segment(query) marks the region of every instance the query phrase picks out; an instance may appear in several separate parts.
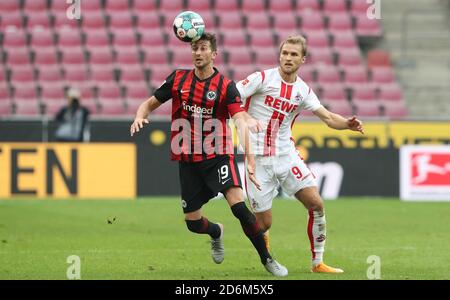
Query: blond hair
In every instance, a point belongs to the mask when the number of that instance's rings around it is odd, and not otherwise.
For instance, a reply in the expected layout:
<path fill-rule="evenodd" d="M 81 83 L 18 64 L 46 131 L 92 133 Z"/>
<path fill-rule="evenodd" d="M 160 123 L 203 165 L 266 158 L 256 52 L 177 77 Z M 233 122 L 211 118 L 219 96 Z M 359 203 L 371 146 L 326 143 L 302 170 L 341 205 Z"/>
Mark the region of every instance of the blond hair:
<path fill-rule="evenodd" d="M 306 40 L 303 36 L 299 35 L 295 35 L 297 36 L 290 36 L 280 44 L 279 50 L 281 51 L 285 43 L 286 44 L 301 45 L 302 47 L 302 55 L 305 56 L 307 55 L 307 47 Z"/>

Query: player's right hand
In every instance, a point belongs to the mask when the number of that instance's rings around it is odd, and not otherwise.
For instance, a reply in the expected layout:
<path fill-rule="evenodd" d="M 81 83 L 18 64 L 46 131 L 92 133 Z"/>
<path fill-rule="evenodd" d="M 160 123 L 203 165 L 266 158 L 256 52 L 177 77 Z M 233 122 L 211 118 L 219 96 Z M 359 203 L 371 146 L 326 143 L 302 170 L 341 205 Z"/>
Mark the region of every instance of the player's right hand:
<path fill-rule="evenodd" d="M 247 120 L 247 125 L 249 129 L 252 133 L 258 133 L 262 131 L 262 126 L 258 120 L 251 118 Z"/>
<path fill-rule="evenodd" d="M 261 190 L 261 186 L 257 179 L 256 180 L 255 169 L 255 163 L 254 159 L 248 159 L 247 157 L 247 171 L 249 175 L 249 180 L 255 185 L 258 190 Z"/>
<path fill-rule="evenodd" d="M 149 124 L 149 120 L 148 119 L 140 118 L 136 118 L 132 124 L 130 128 L 130 133 L 132 137 L 135 133 L 139 132 L 139 131 L 142 127 L 143 129 L 144 123 Z"/>

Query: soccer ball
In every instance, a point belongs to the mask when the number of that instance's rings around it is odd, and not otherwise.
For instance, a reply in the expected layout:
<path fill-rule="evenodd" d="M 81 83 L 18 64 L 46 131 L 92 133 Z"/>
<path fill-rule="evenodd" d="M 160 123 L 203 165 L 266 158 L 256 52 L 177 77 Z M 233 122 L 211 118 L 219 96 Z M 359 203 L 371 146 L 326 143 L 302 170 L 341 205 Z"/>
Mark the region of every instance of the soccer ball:
<path fill-rule="evenodd" d="M 201 16 L 195 12 L 189 11 L 184 11 L 177 15 L 173 23 L 174 32 L 177 38 L 184 42 L 194 42 L 198 40 L 203 34 L 205 30 L 205 25 L 203 20 Z"/>

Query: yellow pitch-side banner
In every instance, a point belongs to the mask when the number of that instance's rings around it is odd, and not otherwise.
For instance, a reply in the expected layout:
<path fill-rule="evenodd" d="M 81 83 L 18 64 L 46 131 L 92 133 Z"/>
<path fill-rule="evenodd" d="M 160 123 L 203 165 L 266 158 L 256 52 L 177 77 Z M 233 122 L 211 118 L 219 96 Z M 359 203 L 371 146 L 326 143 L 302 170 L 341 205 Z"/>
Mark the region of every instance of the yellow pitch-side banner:
<path fill-rule="evenodd" d="M 51 143 L 47 144 L 25 143 L 0 143 L 0 199 L 6 199 L 11 197 L 66 198 L 95 199 L 131 199 L 136 197 L 136 146 L 132 144 L 119 144 L 115 143 L 101 144 Z"/>
<path fill-rule="evenodd" d="M 346 130 L 336 130 L 329 128 L 322 122 L 296 122 L 292 129 L 293 138 L 297 144 L 305 147 L 334 148 L 364 148 L 368 149 L 393 147 L 398 148 L 402 145 L 409 144 L 450 144 L 450 122 L 368 122 L 364 123 L 365 131 L 364 135 Z"/>

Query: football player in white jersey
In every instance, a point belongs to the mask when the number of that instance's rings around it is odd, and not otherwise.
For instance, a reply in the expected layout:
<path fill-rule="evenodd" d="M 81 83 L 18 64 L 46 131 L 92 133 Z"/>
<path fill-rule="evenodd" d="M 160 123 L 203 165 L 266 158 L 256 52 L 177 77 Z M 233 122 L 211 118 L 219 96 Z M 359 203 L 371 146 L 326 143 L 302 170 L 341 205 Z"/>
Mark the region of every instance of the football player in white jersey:
<path fill-rule="evenodd" d="M 307 51 L 306 40 L 300 36 L 291 36 L 281 43 L 280 47 L 279 66 L 275 68 L 253 73 L 243 80 L 237 83 L 237 87 L 245 104 L 245 108 L 251 116 L 260 121 L 265 130 L 259 134 L 251 136 L 251 143 L 255 156 L 256 163 L 255 170 L 249 168 L 246 173 L 246 182 L 247 194 L 252 208 L 260 225 L 266 232 L 266 244 L 269 244 L 268 231 L 272 223 L 272 200 L 277 194 L 277 189 L 280 184 L 288 195 L 294 195 L 305 207 L 309 213 L 309 217 L 307 230 L 311 246 L 312 256 L 312 266 L 311 271 L 322 273 L 342 273 L 343 270 L 327 266 L 323 261 L 323 257 L 326 235 L 326 224 L 323 200 L 321 199 L 314 176 L 299 155 L 291 138 L 291 126 L 302 109 L 311 111 L 325 123 L 328 127 L 339 130 L 347 129 L 364 133 L 362 122 L 354 117 L 347 119 L 324 108 L 313 91 L 297 74 L 299 67 L 305 62 Z M 250 172 L 255 174 L 259 184 L 254 184 L 248 180 Z"/>

